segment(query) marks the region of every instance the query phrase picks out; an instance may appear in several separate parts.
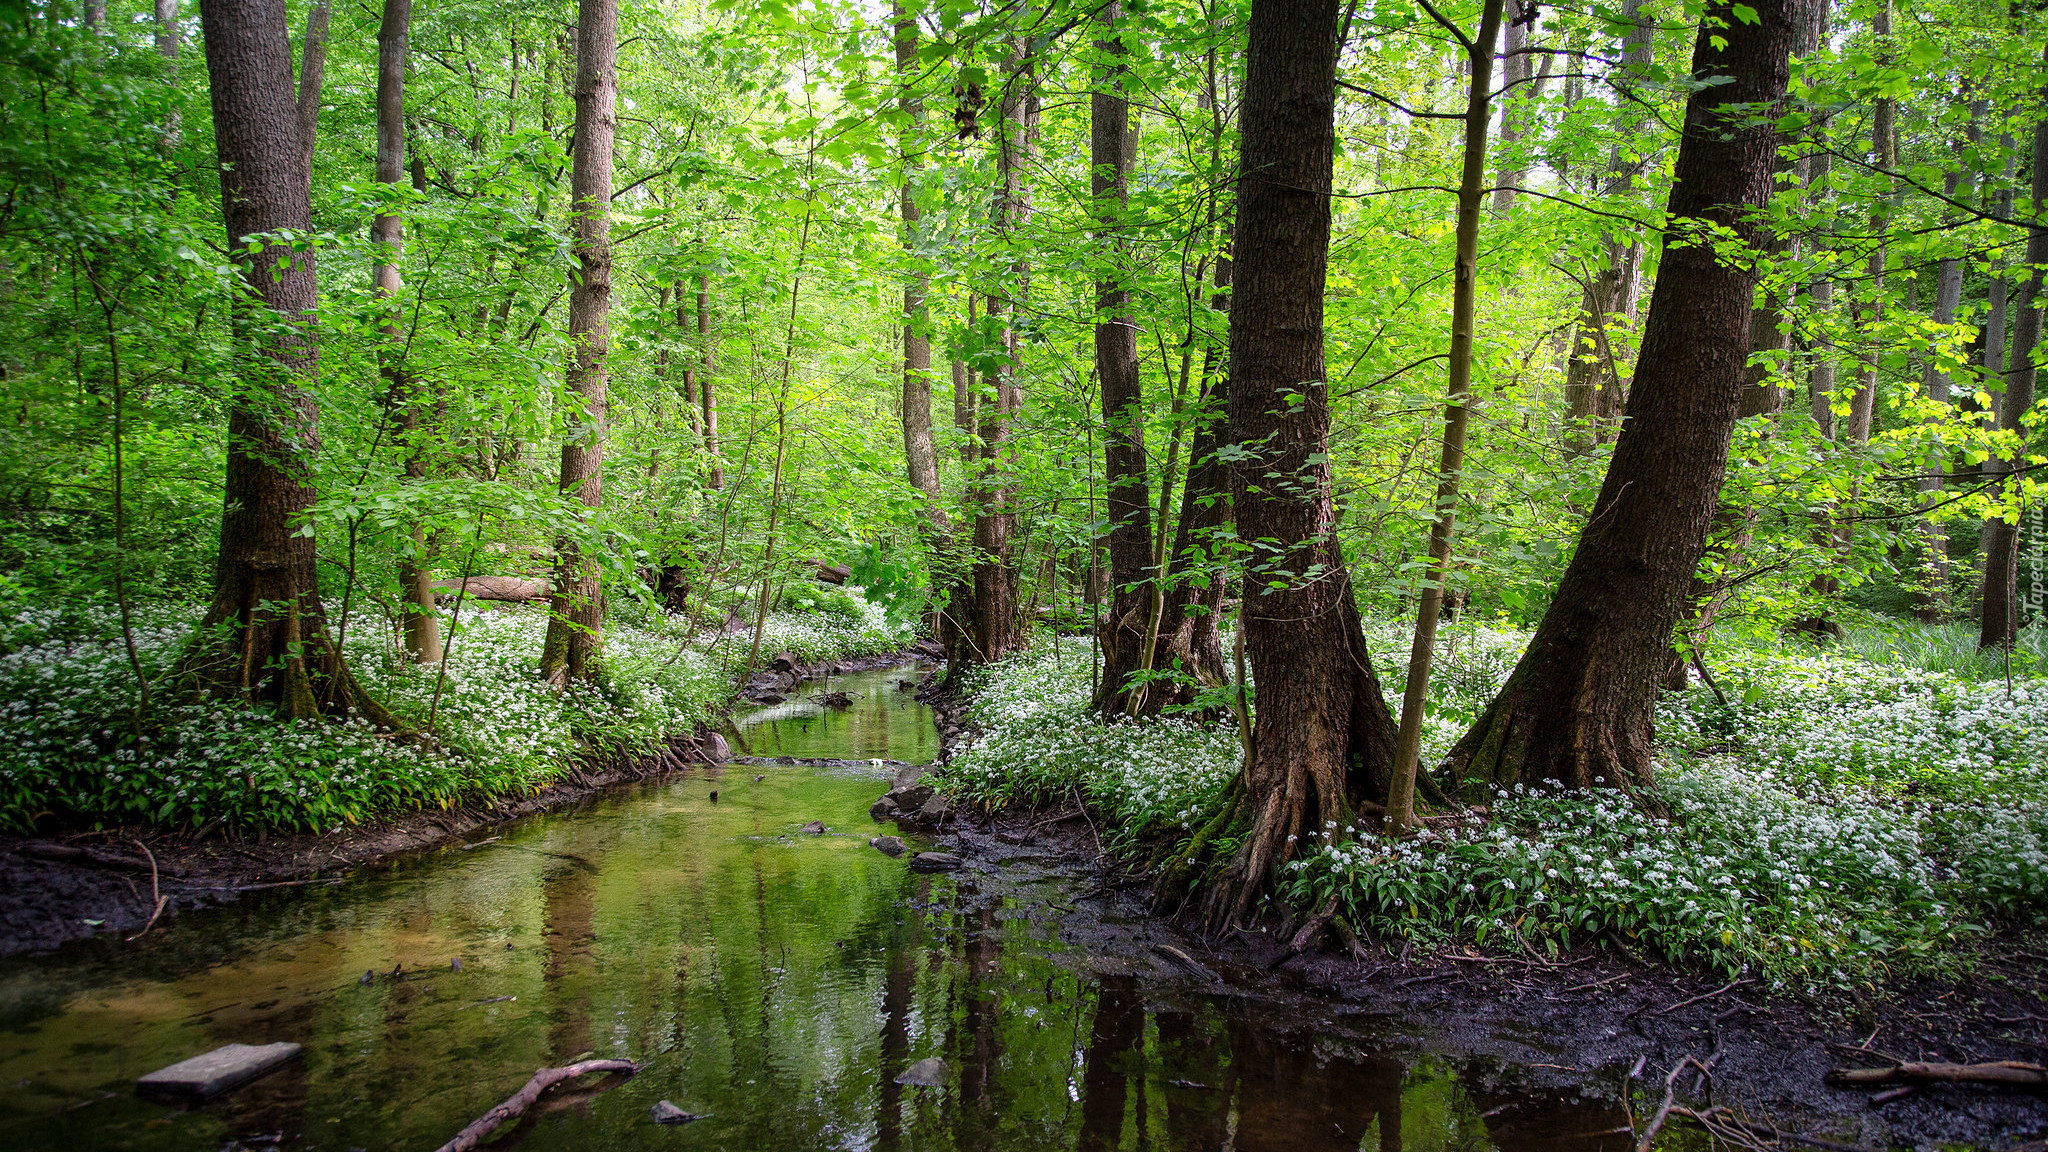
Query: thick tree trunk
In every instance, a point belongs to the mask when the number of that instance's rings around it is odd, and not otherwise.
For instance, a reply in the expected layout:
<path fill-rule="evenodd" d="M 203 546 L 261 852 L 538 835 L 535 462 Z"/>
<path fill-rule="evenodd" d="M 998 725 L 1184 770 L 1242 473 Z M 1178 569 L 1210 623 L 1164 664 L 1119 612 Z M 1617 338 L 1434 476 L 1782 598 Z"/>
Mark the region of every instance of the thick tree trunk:
<path fill-rule="evenodd" d="M 1218 835 L 1240 834 L 1240 846 L 1215 878 L 1206 901 L 1207 920 L 1216 927 L 1245 913 L 1287 860 L 1346 834 L 1362 805 L 1384 797 L 1390 773 L 1395 730 L 1363 639 L 1335 529 L 1329 442 L 1330 416 L 1323 347 L 1323 302 L 1329 238 L 1339 6 L 1336 0 L 1255 0 L 1250 14 L 1236 226 L 1236 282 L 1230 315 L 1230 442 L 1249 457 L 1231 466 L 1238 534 L 1253 551 L 1246 572 L 1242 625 L 1259 694 L 1253 751 L 1223 810 L 1197 836 L 1193 854 Z"/>
<path fill-rule="evenodd" d="M 385 345 L 378 353 L 388 403 L 397 409 L 407 440 L 406 475 L 416 481 L 426 477 L 425 446 L 418 442 L 429 424 L 403 360 L 405 342 L 399 321 L 399 296 L 403 288 L 399 264 L 403 254 L 404 220 L 396 211 L 378 213 L 371 226 L 376 252 L 372 278 L 373 292 L 386 311 L 381 327 Z M 386 0 L 378 38 L 377 136 L 376 181 L 394 190 L 405 178 L 404 80 L 407 61 L 411 0 Z M 422 526 L 414 525 L 410 551 L 398 564 L 404 644 L 408 655 L 421 664 L 439 663 L 443 653 L 427 536 Z"/>
<path fill-rule="evenodd" d="M 2048 265 L 2048 223 L 2036 223 L 2029 228 L 2025 257 L 2029 270 L 2015 302 L 2012 339 L 1998 424 L 2001 429 L 2024 437 L 2021 419 L 2034 405 L 2037 370 L 2034 358 L 2041 340 L 2043 268 Z M 2016 640 L 2018 619 L 2016 600 L 2018 525 L 2001 517 L 1987 521 L 1984 543 L 1985 568 L 1980 593 L 1980 648 L 2009 646 Z M 2032 139 L 2031 205 L 2027 215 L 2039 222 L 2048 211 L 2048 86 L 2041 90 L 2042 111 Z M 1994 458 L 1986 463 L 1986 473 L 2011 472 L 2018 464 L 2018 456 L 2010 461 Z M 2044 50 L 2044 67 L 2048 67 L 2048 50 Z"/>
<path fill-rule="evenodd" d="M 1652 708 L 1672 629 L 1686 604 L 1719 493 L 1744 379 L 1755 278 L 1748 270 L 1718 261 L 1713 246 L 1689 243 L 1702 227 L 1730 228 L 1752 248 L 1763 242 L 1753 213 L 1770 195 L 1778 142 L 1769 115 L 1754 123 L 1753 108 L 1777 108 L 1786 92 L 1795 29 L 1785 0 L 1756 5 L 1757 22 L 1738 20 L 1726 1 L 1709 5 L 1696 38 L 1691 74 L 1729 77 L 1728 82 L 1698 89 L 1690 97 L 1676 166 L 1662 260 L 1623 427 L 1599 496 L 1551 606 L 1506 685 L 1454 749 L 1446 765 L 1449 779 L 1472 795 L 1518 781 L 1552 779 L 1574 787 L 1639 785 L 1652 777 Z"/>
<path fill-rule="evenodd" d="M 262 353 L 244 361 L 242 384 L 230 401 L 224 513 L 213 595 L 197 638 L 183 665 L 189 678 L 215 691 L 277 705 L 282 714 L 298 719 L 332 711 L 357 711 L 376 723 L 396 727 L 396 719 L 360 691 L 328 636 L 315 570 L 315 538 L 305 527 L 315 498 L 310 466 L 320 447 L 315 402 L 302 383 L 318 364 L 311 330 L 318 290 L 312 254 L 273 243 L 245 256 L 246 237 L 310 228 L 310 180 L 294 91 L 285 4 L 280 0 L 208 0 L 201 8 L 228 242 L 239 259 L 244 298 L 237 302 L 237 331 Z"/>
<path fill-rule="evenodd" d="M 1133 149 L 1128 100 L 1122 92 L 1125 47 L 1117 28 L 1122 6 L 1113 0 L 1096 14 L 1102 28 L 1091 100 L 1091 160 L 1097 258 L 1112 266 L 1098 281 L 1094 350 L 1102 406 L 1111 603 L 1098 628 L 1103 667 L 1094 705 L 1103 714 L 1123 713 L 1134 689 L 1129 678 L 1150 660 L 1144 649 L 1151 627 L 1155 588 L 1142 389 L 1130 289 L 1123 276 L 1125 217 Z"/>
<path fill-rule="evenodd" d="M 603 504 L 602 462 L 607 419 L 607 366 L 611 265 L 609 221 L 616 114 L 616 0 L 580 0 L 577 32 L 576 119 L 572 173 L 572 252 L 576 262 L 569 312 L 570 361 L 564 382 L 580 406 L 568 415 L 559 482 L 561 490 L 592 509 Z M 595 675 L 594 659 L 601 641 L 604 603 L 596 562 L 582 554 L 575 541 L 558 541 L 557 573 L 540 670 L 546 681 L 559 687 Z"/>

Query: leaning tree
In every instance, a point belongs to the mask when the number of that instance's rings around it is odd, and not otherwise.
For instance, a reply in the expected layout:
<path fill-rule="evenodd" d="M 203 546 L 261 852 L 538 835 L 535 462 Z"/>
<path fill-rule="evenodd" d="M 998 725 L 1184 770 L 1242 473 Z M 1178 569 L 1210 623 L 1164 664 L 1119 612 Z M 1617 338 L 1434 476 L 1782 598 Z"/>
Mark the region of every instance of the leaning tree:
<path fill-rule="evenodd" d="M 1758 255 L 1766 244 L 1757 218 L 1771 191 L 1778 147 L 1777 119 L 1786 90 L 1795 33 L 1791 0 L 1762 0 L 1753 7 L 1718 0 L 1709 6 L 1698 28 L 1691 70 L 1696 87 L 1688 102 L 1663 237 L 1663 251 L 1621 432 L 1605 479 L 1550 607 L 1509 680 L 1445 761 L 1444 780 L 1470 794 L 1521 781 L 1556 780 L 1573 787 L 1640 785 L 1651 778 L 1653 706 L 1671 635 L 1686 605 L 1717 503 L 1745 381 Z"/>
<path fill-rule="evenodd" d="M 313 330 L 317 291 L 313 254 L 306 241 L 311 229 L 311 133 L 319 101 L 317 55 L 320 39 L 309 25 L 305 80 L 295 92 L 285 0 L 206 0 L 201 9 L 227 238 L 239 270 L 234 327 L 246 353 L 240 361 L 240 382 L 230 401 L 223 521 L 212 598 L 197 639 L 184 660 L 184 674 L 203 687 L 254 702 L 272 703 L 292 719 L 353 711 L 393 728 L 398 721 L 360 689 L 330 637 L 316 579 L 311 465 L 320 448 L 316 402 L 306 386 L 319 364 Z"/>

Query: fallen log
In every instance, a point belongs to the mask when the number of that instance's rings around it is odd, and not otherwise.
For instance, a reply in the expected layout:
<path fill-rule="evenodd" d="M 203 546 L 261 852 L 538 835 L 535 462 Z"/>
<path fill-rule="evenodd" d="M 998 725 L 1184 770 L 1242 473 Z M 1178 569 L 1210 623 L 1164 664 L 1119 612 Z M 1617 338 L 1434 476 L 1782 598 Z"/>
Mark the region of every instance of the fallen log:
<path fill-rule="evenodd" d="M 467 1127 L 436 1152 L 470 1152 L 499 1127 L 523 1114 L 545 1092 L 556 1084 L 596 1072 L 633 1074 L 639 1070 L 638 1065 L 626 1060 L 610 1059 L 583 1060 L 563 1067 L 541 1069 L 516 1093 Z"/>
<path fill-rule="evenodd" d="M 1905 1062 L 1883 1068 L 1855 1068 L 1835 1069 L 1828 1078 L 1838 1084 L 1861 1085 L 1908 1083 L 1947 1083 L 1988 1084 L 2037 1088 L 2048 1087 L 2048 1067 L 2014 1060 L 1972 1064 Z"/>
<path fill-rule="evenodd" d="M 546 580 L 507 576 L 475 576 L 464 579 L 436 581 L 435 588 L 436 596 L 443 600 L 450 600 L 463 593 L 473 599 L 503 602 L 523 602 L 547 598 L 551 592 Z"/>

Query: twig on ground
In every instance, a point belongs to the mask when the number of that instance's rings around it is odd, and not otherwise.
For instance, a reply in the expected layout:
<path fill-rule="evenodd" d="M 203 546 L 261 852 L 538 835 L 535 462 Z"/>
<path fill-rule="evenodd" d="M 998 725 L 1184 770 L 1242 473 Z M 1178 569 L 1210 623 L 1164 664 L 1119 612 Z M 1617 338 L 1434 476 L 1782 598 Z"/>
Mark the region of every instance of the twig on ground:
<path fill-rule="evenodd" d="M 2040 1064 L 2016 1061 L 1999 1061 L 1987 1063 L 1963 1064 L 1931 1062 L 1902 1062 L 1888 1068 L 1853 1068 L 1832 1070 L 1828 1078 L 1838 1084 L 1936 1083 L 1989 1084 L 2039 1088 L 2048 1087 L 2048 1068 Z"/>
<path fill-rule="evenodd" d="M 1652 1015 L 1665 1015 L 1696 1003 L 1715 998 L 1739 986 L 1756 982 L 1753 978 L 1743 978 L 1731 982 L 1713 991 L 1687 999 L 1652 1013 Z"/>
<path fill-rule="evenodd" d="M 1656 1137 L 1676 1109 L 1677 1078 L 1688 1067 L 1696 1068 L 1703 1077 L 1711 1078 L 1711 1069 L 1708 1063 L 1704 1063 L 1695 1057 L 1688 1055 L 1672 1066 L 1664 1076 L 1665 1092 L 1659 1108 L 1640 1134 L 1637 1143 L 1637 1152 L 1650 1152 Z"/>
<path fill-rule="evenodd" d="M 523 1114 L 543 1093 L 556 1084 L 595 1072 L 634 1074 L 640 1067 L 630 1061 L 614 1059 L 597 1059 L 576 1062 L 563 1067 L 540 1069 L 520 1090 L 463 1130 L 436 1152 L 469 1152 L 499 1127 Z"/>

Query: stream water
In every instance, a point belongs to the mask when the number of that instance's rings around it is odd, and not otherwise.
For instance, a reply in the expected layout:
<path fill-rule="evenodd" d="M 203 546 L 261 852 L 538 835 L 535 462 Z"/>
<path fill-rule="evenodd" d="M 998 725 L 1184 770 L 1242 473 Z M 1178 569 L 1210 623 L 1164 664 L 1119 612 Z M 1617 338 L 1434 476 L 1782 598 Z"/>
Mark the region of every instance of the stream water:
<path fill-rule="evenodd" d="M 515 1090 L 537 1069 L 593 1053 L 644 1062 L 641 1074 L 608 1090 L 552 1098 L 493 1147 L 535 1149 L 1133 1149 L 1618 1150 L 1629 1146 L 1619 1105 L 1519 1089 L 1512 1066 L 1425 1054 L 1415 1042 L 1374 1049 L 1244 999 L 1177 987 L 1141 962 L 1104 958 L 1063 937 L 1062 924 L 1094 878 L 1022 855 L 998 868 L 925 876 L 869 847 L 868 806 L 887 785 L 889 768 L 738 763 L 605 794 L 582 806 L 502 827 L 491 842 L 425 854 L 339 884 L 265 893 L 229 907 L 181 916 L 132 946 L 102 937 L 49 955 L 0 961 L 0 1146 L 18 1152 L 96 1149 L 432 1149 Z M 898 685 L 909 670 L 887 669 L 833 679 L 856 703 L 840 712 L 793 700 L 740 719 L 746 751 L 756 756 L 921 761 L 936 750 L 930 714 Z M 283 1070 L 204 1106 L 184 1110 L 138 1099 L 134 1077 L 224 1043 L 301 1042 L 303 1056 Z M 945 1061 L 942 1085 L 900 1086 L 895 1077 L 928 1056 Z M 652 1124 L 648 1109 L 662 1098 L 707 1118 L 674 1128 Z"/>

